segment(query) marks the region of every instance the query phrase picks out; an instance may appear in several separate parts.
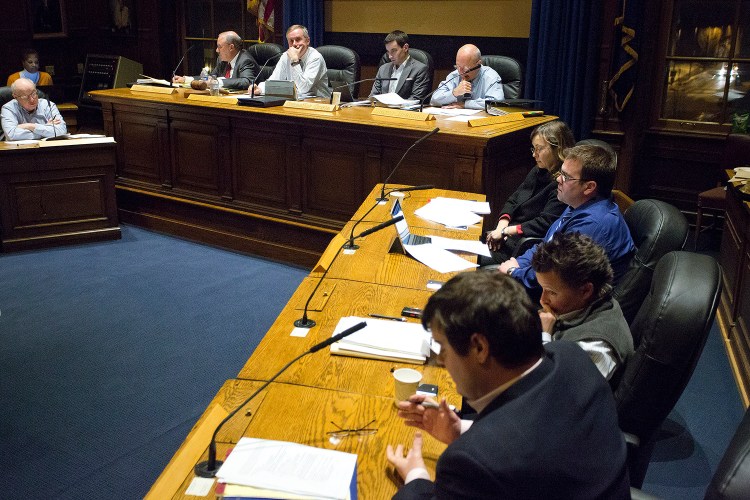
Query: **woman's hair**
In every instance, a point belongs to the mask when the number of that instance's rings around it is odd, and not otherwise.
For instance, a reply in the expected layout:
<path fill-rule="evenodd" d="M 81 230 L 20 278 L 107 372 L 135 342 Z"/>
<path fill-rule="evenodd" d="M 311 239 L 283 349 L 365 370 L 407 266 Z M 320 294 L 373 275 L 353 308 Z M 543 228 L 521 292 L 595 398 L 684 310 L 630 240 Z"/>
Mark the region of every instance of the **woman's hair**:
<path fill-rule="evenodd" d="M 559 161 L 557 163 L 550 173 L 554 176 L 556 176 L 564 160 L 563 151 L 575 145 L 575 139 L 572 132 L 564 122 L 560 120 L 556 120 L 537 126 L 531 133 L 531 141 L 537 136 L 541 136 L 554 150 L 554 152 Z"/>

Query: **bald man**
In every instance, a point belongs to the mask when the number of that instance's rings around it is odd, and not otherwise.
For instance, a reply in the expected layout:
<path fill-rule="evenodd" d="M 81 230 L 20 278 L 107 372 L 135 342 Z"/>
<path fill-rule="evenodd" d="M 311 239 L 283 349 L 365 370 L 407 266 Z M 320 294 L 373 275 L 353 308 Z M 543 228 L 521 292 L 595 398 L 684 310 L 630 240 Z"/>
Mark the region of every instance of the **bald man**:
<path fill-rule="evenodd" d="M 218 35 L 216 45 L 217 61 L 209 75 L 218 79 L 221 87 L 236 90 L 245 90 L 256 78 L 260 70 L 258 64 L 250 54 L 242 48 L 242 39 L 235 31 L 227 31 Z M 181 76 L 175 75 L 172 81 L 176 83 L 189 83 L 199 77 Z"/>
<path fill-rule="evenodd" d="M 451 108 L 485 109 L 485 99 L 502 100 L 504 96 L 500 75 L 490 67 L 482 65 L 481 52 L 475 45 L 468 44 L 461 47 L 457 52 L 455 68 L 438 87 L 431 99 L 431 105 Z"/>
<path fill-rule="evenodd" d="M 19 78 L 10 86 L 14 99 L 2 106 L 1 117 L 2 127 L 6 140 L 16 140 L 39 139 L 64 135 L 67 131 L 66 125 L 55 104 L 46 99 L 39 99 L 35 85 L 31 80 L 24 78 Z"/>

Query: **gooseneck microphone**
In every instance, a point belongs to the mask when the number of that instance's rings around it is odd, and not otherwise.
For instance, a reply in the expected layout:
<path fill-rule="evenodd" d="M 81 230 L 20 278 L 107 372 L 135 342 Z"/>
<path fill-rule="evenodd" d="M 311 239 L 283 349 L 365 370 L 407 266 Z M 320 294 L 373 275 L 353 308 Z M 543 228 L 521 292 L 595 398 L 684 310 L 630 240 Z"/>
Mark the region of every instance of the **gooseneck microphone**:
<path fill-rule="evenodd" d="M 394 81 L 398 78 L 386 77 L 381 78 L 377 77 L 375 78 L 369 78 L 349 83 L 342 84 L 332 88 L 332 93 L 338 90 L 346 87 L 349 91 L 349 95 L 353 98 L 352 91 L 352 87 L 350 86 L 357 84 L 370 81 Z M 334 102 L 333 101 L 333 96 L 331 96 L 330 103 Z"/>
<path fill-rule="evenodd" d="M 261 76 L 263 69 L 265 69 L 268 64 L 272 59 L 276 58 L 280 58 L 281 54 L 282 56 L 284 52 L 273 55 L 266 60 L 260 69 L 258 73 L 251 83 L 250 86 L 251 94 L 251 98 L 254 98 L 254 90 L 255 84 L 258 78 Z"/>
<path fill-rule="evenodd" d="M 172 79 L 174 79 L 177 70 L 180 66 L 189 52 L 197 45 L 191 45 L 184 53 L 182 57 L 179 61 L 172 73 Z"/>
<path fill-rule="evenodd" d="M 423 106 L 427 99 L 429 98 L 443 86 L 457 77 L 462 77 L 471 72 L 481 67 L 481 63 L 473 67 L 462 73 L 458 73 L 452 77 L 440 83 L 436 89 L 431 92 L 421 100 L 420 105 L 420 113 L 423 109 Z"/>
<path fill-rule="evenodd" d="M 57 138 L 56 129 L 56 127 L 54 121 L 54 116 L 52 112 L 52 109 L 49 97 L 45 97 L 48 104 L 48 112 L 49 110 L 51 124 L 53 128 L 53 132 L 54 136 L 53 140 Z"/>
<path fill-rule="evenodd" d="M 217 426 L 212 436 L 208 450 L 208 459 L 196 465 L 194 470 L 197 476 L 208 478 L 215 477 L 216 473 L 223 462 L 216 459 L 216 439 L 218 432 L 226 422 L 232 418 L 238 411 L 246 405 L 293 364 L 306 355 L 314 353 L 322 349 L 367 326 L 366 322 L 362 321 L 336 335 L 317 344 L 293 359 L 289 362 L 244 401 L 225 417 Z"/>
<path fill-rule="evenodd" d="M 385 201 L 386 199 L 385 187 L 387 183 L 391 178 L 411 150 L 419 144 L 438 132 L 440 130 L 438 126 L 419 139 L 410 146 L 405 152 L 401 158 L 393 169 L 387 177 L 383 183 L 380 196 L 378 199 L 379 202 Z"/>
<path fill-rule="evenodd" d="M 338 249 L 333 259 L 322 275 L 320 279 L 310 295 L 305 305 L 302 318 L 294 321 L 294 326 L 301 328 L 313 328 L 317 323 L 313 320 L 308 318 L 307 311 L 311 300 L 317 291 L 331 267 L 339 255 L 342 248 L 351 241 L 355 239 L 370 235 L 387 227 L 403 220 L 403 215 L 399 216 L 377 225 L 353 237 Z"/>

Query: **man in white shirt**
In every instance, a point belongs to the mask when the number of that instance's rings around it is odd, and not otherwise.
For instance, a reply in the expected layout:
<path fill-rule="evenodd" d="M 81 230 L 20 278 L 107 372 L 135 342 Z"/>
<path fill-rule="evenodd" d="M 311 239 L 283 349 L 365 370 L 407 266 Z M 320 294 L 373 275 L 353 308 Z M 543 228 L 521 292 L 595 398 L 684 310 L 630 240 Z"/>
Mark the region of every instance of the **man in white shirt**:
<path fill-rule="evenodd" d="M 498 73 L 488 66 L 483 66 L 479 48 L 474 45 L 466 44 L 459 49 L 456 56 L 454 71 L 450 73 L 434 92 L 431 99 L 431 104 L 451 108 L 485 109 L 485 99 L 502 100 L 504 96 L 501 79 Z"/>
<path fill-rule="evenodd" d="M 293 25 L 287 31 L 286 36 L 289 48 L 280 58 L 268 80 L 294 81 L 299 98 L 314 96 L 328 98 L 332 97 L 328 81 L 326 64 L 321 54 L 310 45 L 309 33 L 306 27 L 299 25 Z M 256 95 L 262 95 L 265 91 L 265 81 L 255 85 L 247 91 Z"/>
<path fill-rule="evenodd" d="M 66 125 L 55 104 L 46 99 L 40 99 L 35 86 L 31 80 L 24 78 L 18 78 L 11 86 L 11 91 L 14 99 L 3 105 L 1 115 L 2 129 L 7 140 L 23 140 L 48 138 L 63 135 L 67 133 Z"/>

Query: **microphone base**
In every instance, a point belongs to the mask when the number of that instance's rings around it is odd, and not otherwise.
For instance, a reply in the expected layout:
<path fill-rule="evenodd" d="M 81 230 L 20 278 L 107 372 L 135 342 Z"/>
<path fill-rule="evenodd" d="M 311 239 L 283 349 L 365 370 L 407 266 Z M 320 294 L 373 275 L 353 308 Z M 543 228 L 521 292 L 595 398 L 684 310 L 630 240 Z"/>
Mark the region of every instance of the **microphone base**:
<path fill-rule="evenodd" d="M 315 326 L 316 322 L 315 321 L 308 318 L 302 318 L 294 321 L 294 326 L 300 328 L 311 328 Z"/>
<path fill-rule="evenodd" d="M 354 241 L 350 239 L 345 245 L 343 245 L 342 249 L 347 250 L 356 250 L 360 248 L 359 246 L 352 242 Z"/>
<path fill-rule="evenodd" d="M 209 469 L 208 466 L 209 465 L 208 461 L 204 461 L 200 463 L 195 466 L 194 471 L 197 476 L 207 478 L 211 478 L 215 477 L 216 473 L 221 465 L 223 464 L 223 461 L 217 460 L 213 469 Z"/>

